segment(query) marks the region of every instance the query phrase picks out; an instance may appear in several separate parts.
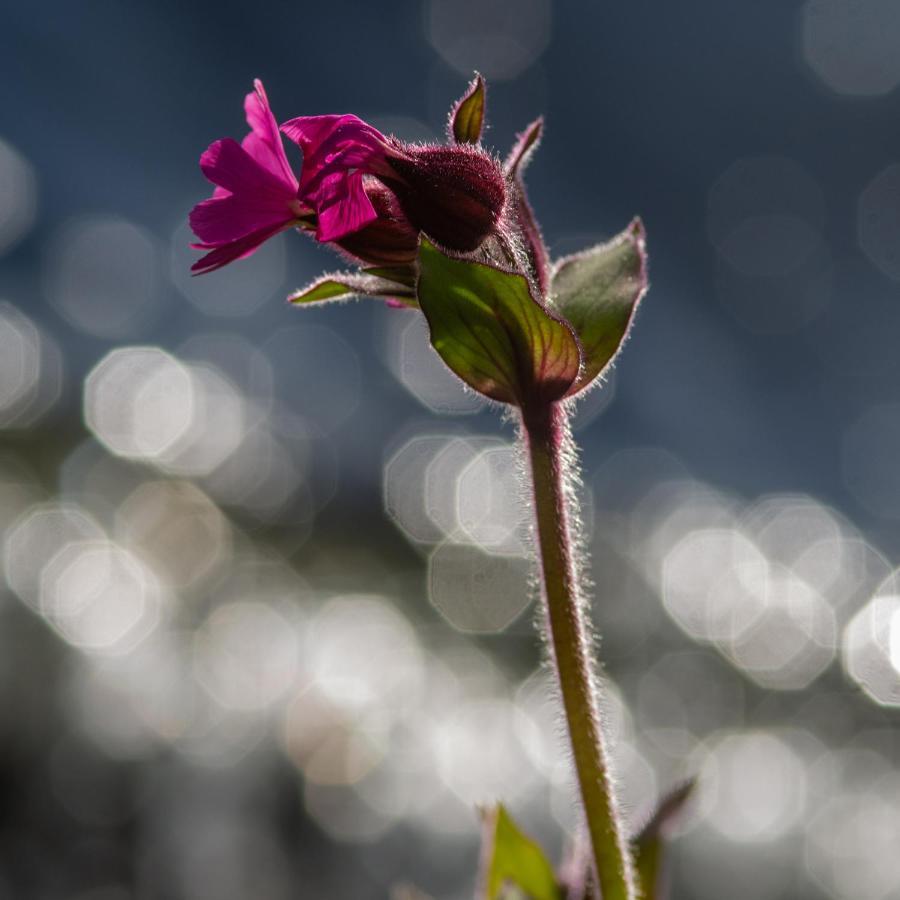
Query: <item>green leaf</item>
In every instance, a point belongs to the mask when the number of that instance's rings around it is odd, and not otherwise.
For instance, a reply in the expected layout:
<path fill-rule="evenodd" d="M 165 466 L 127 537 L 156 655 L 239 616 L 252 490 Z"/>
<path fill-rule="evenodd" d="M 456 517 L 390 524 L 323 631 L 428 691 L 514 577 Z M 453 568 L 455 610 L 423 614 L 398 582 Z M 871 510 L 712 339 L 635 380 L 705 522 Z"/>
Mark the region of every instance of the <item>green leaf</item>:
<path fill-rule="evenodd" d="M 449 368 L 476 391 L 493 399 L 522 406 L 552 402 L 564 396 L 578 376 L 580 355 L 577 341 L 568 325 L 541 305 L 532 295 L 526 277 L 488 265 L 449 257 L 423 238 L 420 243 L 418 299 L 429 325 L 432 344 Z"/>
<path fill-rule="evenodd" d="M 664 900 L 666 893 L 662 870 L 665 847 L 666 832 L 673 819 L 680 813 L 695 787 L 695 780 L 691 779 L 678 787 L 663 798 L 650 820 L 635 839 L 634 845 L 637 874 L 643 900 Z"/>
<path fill-rule="evenodd" d="M 643 224 L 636 218 L 626 230 L 609 242 L 563 259 L 556 264 L 551 284 L 551 294 L 555 308 L 571 325 L 581 344 L 584 364 L 582 371 L 569 393 L 575 394 L 593 382 L 612 360 L 624 342 L 638 304 L 647 289 L 645 238 Z"/>
<path fill-rule="evenodd" d="M 334 273 L 322 276 L 303 288 L 288 296 L 289 302 L 300 305 L 361 296 L 387 297 L 410 306 L 416 306 L 414 296 L 410 287 L 374 275 L 349 272 L 344 273 Z"/>
<path fill-rule="evenodd" d="M 486 87 L 483 77 L 477 73 L 466 92 L 454 106 L 450 114 L 450 129 L 452 138 L 458 143 L 464 143 L 477 144 L 480 140 L 484 124 L 486 93 Z"/>
<path fill-rule="evenodd" d="M 529 900 L 563 900 L 563 893 L 557 882 L 554 871 L 539 845 L 522 833 L 501 804 L 485 814 L 484 855 L 486 870 L 483 874 L 484 900 L 504 900 L 510 887 L 517 888 Z"/>
<path fill-rule="evenodd" d="M 384 267 L 369 267 L 362 269 L 362 272 L 375 276 L 382 279 L 395 282 L 405 286 L 411 289 L 415 288 L 416 274 L 413 266 L 386 266 Z"/>

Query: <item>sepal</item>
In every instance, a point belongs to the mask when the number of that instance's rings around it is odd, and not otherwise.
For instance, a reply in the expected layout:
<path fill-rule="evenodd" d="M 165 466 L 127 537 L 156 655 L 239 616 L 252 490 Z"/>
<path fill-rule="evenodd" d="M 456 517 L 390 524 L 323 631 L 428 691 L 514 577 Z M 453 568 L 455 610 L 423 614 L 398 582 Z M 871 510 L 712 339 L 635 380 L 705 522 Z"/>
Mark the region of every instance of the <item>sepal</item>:
<path fill-rule="evenodd" d="M 475 77 L 468 87 L 465 94 L 455 103 L 450 113 L 448 127 L 449 138 L 457 143 L 466 143 L 475 144 L 479 143 L 483 132 L 486 100 L 486 85 L 482 76 L 476 72 Z"/>
<path fill-rule="evenodd" d="M 288 295 L 288 301 L 293 304 L 300 305 L 346 299 L 363 296 L 381 297 L 396 301 L 403 305 L 415 307 L 417 305 L 411 288 L 406 285 L 371 274 L 365 274 L 353 272 L 341 272 L 323 275 L 305 287 Z"/>

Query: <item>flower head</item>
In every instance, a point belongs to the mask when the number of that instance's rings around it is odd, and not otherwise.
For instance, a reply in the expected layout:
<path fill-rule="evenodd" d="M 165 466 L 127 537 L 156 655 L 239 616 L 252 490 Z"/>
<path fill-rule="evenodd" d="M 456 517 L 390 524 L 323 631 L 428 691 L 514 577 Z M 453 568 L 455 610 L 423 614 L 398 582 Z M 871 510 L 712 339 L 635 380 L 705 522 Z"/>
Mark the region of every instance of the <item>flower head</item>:
<path fill-rule="evenodd" d="M 270 237 L 292 226 L 313 233 L 319 242 L 333 243 L 350 257 L 371 266 L 410 266 L 415 259 L 420 231 L 454 252 L 473 252 L 500 224 L 506 204 L 506 177 L 498 162 L 478 146 L 468 144 L 412 145 L 387 136 L 354 115 L 305 116 L 288 120 L 279 129 L 262 84 L 258 79 L 244 103 L 250 132 L 240 144 L 230 138 L 214 141 L 201 157 L 201 170 L 216 187 L 211 198 L 198 204 L 190 213 L 190 224 L 200 241 L 192 246 L 209 252 L 191 268 L 198 273 L 211 271 L 253 252 Z M 301 147 L 304 162 L 298 179 L 285 155 L 281 133 Z"/>
<path fill-rule="evenodd" d="M 278 127 L 270 108 L 262 82 L 255 80 L 254 91 L 245 96 L 245 114 L 251 130 L 240 144 L 229 138 L 216 141 L 201 155 L 200 166 L 204 174 L 216 187 L 212 197 L 198 204 L 190 213 L 190 226 L 201 241 L 193 247 L 210 251 L 191 267 L 197 273 L 213 271 L 234 260 L 251 254 L 270 237 L 300 221 L 305 212 L 298 199 L 298 182 L 287 160 Z"/>

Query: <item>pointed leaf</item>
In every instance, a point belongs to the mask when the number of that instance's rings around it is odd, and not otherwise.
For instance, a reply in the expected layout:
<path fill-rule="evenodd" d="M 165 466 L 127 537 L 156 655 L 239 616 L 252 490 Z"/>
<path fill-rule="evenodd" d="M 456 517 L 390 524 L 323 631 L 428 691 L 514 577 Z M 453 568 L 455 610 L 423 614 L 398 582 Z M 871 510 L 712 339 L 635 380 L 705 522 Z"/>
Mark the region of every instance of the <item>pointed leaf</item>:
<path fill-rule="evenodd" d="M 529 161 L 540 140 L 543 129 L 543 118 L 540 117 L 531 123 L 520 133 L 504 164 L 505 171 L 512 177 L 519 177 Z"/>
<path fill-rule="evenodd" d="M 663 900 L 666 895 L 662 875 L 662 867 L 667 827 L 682 810 L 695 786 L 695 780 L 691 779 L 678 787 L 663 798 L 650 820 L 635 840 L 635 859 L 642 900 Z"/>
<path fill-rule="evenodd" d="M 424 238 L 420 242 L 418 299 L 429 325 L 432 344 L 450 369 L 477 391 L 493 399 L 521 406 L 551 402 L 564 396 L 577 377 L 580 363 L 578 343 L 568 325 L 538 303 L 532 295 L 526 277 L 487 265 L 447 256 Z"/>
<path fill-rule="evenodd" d="M 528 900 L 563 900 L 563 894 L 556 880 L 554 871 L 539 845 L 521 832 L 503 806 L 499 806 L 485 814 L 483 858 L 485 869 L 482 874 L 483 900 L 503 900 L 509 888 L 513 887 L 524 893 Z"/>
<path fill-rule="evenodd" d="M 543 127 L 543 118 L 539 118 L 528 126 L 518 137 L 505 162 L 504 167 L 512 182 L 511 205 L 523 240 L 533 276 L 542 294 L 547 294 L 549 287 L 550 268 L 547 248 L 528 199 L 523 178 L 524 170 L 539 142 Z"/>
<path fill-rule="evenodd" d="M 450 113 L 449 130 L 453 139 L 458 143 L 466 143 L 477 144 L 480 140 L 483 129 L 485 112 L 486 92 L 486 86 L 483 77 L 478 73 L 468 87 L 466 92 L 454 106 Z"/>
<path fill-rule="evenodd" d="M 574 394 L 591 384 L 611 361 L 625 340 L 637 306 L 647 287 L 645 234 L 641 221 L 636 218 L 626 230 L 609 242 L 563 259 L 557 263 L 553 274 L 551 292 L 555 307 L 572 327 L 582 345 L 584 368 L 569 393 Z"/>
<path fill-rule="evenodd" d="M 289 295 L 288 300 L 294 304 L 306 304 L 362 296 L 386 297 L 392 300 L 396 300 L 404 305 L 416 306 L 414 297 L 409 287 L 372 275 L 348 272 L 346 273 L 334 273 L 322 276 L 305 287 Z"/>

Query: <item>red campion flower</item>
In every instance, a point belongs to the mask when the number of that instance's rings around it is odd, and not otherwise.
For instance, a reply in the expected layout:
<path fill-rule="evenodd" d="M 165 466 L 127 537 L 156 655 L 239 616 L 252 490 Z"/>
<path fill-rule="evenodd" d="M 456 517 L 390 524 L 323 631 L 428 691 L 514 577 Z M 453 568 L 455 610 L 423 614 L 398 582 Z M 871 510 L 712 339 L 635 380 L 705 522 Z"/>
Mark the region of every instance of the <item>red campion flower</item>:
<path fill-rule="evenodd" d="M 420 230 L 450 251 L 471 252 L 499 228 L 507 197 L 506 177 L 499 163 L 477 145 L 411 145 L 386 136 L 354 115 L 333 115 L 292 118 L 279 129 L 302 148 L 303 164 L 299 180 L 288 162 L 277 125 L 260 80 L 245 100 L 246 117 L 251 130 L 241 144 L 228 138 L 214 142 L 200 158 L 201 170 L 216 187 L 213 196 L 197 205 L 190 214 L 190 225 L 201 241 L 194 247 L 210 251 L 191 268 L 197 273 L 208 272 L 254 252 L 267 239 L 291 226 L 313 231 L 318 241 L 335 243 L 354 258 L 370 265 L 407 265 L 414 259 Z"/>

